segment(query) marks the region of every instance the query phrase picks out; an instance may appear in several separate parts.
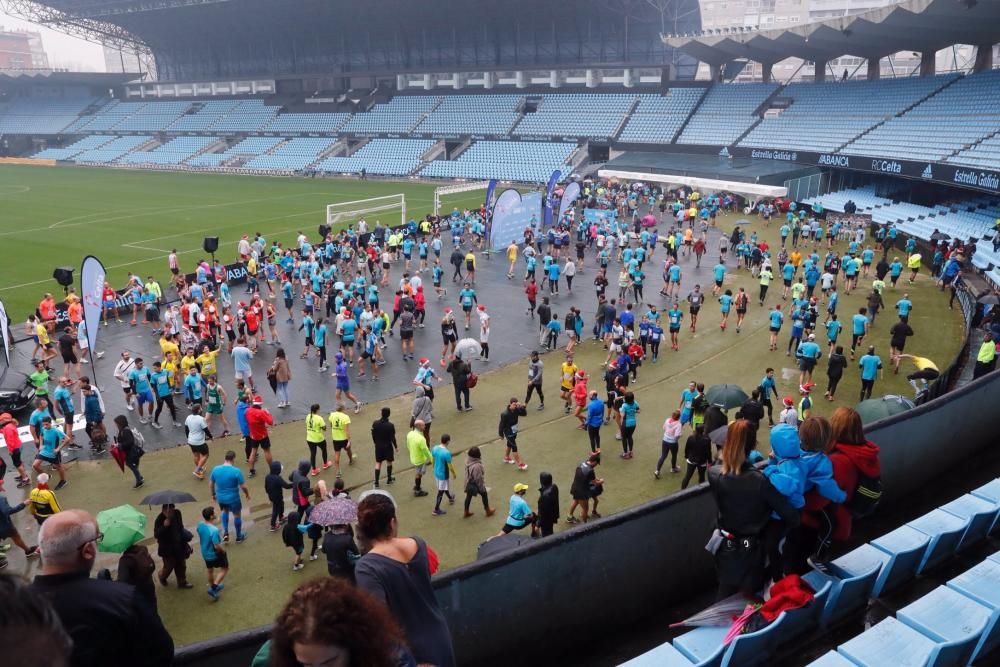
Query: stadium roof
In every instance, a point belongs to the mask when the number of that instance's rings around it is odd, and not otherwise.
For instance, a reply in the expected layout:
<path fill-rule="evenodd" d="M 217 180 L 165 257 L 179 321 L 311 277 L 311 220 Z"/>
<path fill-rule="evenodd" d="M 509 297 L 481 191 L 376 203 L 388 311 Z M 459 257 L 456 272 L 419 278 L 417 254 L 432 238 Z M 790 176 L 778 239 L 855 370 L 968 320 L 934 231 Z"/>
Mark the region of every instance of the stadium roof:
<path fill-rule="evenodd" d="M 899 51 L 933 52 L 955 44 L 992 44 L 1000 42 L 1000 3 L 993 0 L 903 0 L 899 3 L 853 15 L 836 18 L 784 29 L 746 31 L 739 29 L 707 31 L 697 35 L 663 35 L 665 43 L 704 62 L 718 66 L 738 58 L 764 63 L 775 63 L 790 57 L 797 57 L 816 62 L 823 62 L 844 55 L 851 55 L 871 59 L 880 58 Z"/>
<path fill-rule="evenodd" d="M 66 72 L 46 70 L 30 71 L 6 71 L 0 70 L 0 85 L 25 85 L 44 84 L 59 85 L 116 86 L 136 80 L 142 75 L 132 73 L 94 73 Z"/>

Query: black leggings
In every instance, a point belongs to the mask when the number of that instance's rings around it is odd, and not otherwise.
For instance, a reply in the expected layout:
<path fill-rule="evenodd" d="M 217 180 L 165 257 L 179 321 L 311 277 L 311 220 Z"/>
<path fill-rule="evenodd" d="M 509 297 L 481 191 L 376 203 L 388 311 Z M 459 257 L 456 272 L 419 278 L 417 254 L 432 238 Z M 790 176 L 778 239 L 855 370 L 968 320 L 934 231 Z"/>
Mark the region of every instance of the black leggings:
<path fill-rule="evenodd" d="M 828 384 L 827 388 L 826 393 L 832 396 L 835 394 L 838 385 L 841 379 L 841 376 L 831 377 L 833 376 L 828 376 Z"/>
<path fill-rule="evenodd" d="M 656 467 L 657 472 L 659 472 L 667 458 L 668 454 L 671 455 L 671 469 L 676 468 L 679 446 L 679 442 L 673 442 L 661 441 L 661 454 Z"/>
<path fill-rule="evenodd" d="M 634 295 L 636 303 L 640 303 L 643 299 L 643 285 L 633 284 Z"/>
<path fill-rule="evenodd" d="M 622 448 L 624 453 L 631 453 L 634 445 L 633 436 L 636 426 L 622 426 Z"/>
<path fill-rule="evenodd" d="M 158 424 L 164 403 L 167 405 L 172 419 L 175 423 L 177 420 L 177 414 L 172 395 L 168 395 L 164 396 L 157 396 L 156 403 L 157 404 L 154 416 L 154 422 Z"/>
<path fill-rule="evenodd" d="M 327 445 L 326 441 L 315 443 L 306 441 L 310 452 L 310 456 L 311 468 L 316 469 L 316 455 L 318 449 L 322 454 L 322 460 L 325 465 L 328 461 Z"/>
<path fill-rule="evenodd" d="M 326 346 L 324 345 L 322 346 L 317 346 L 319 354 L 319 363 L 320 367 L 326 366 L 327 357 L 326 350 Z"/>
<path fill-rule="evenodd" d="M 871 396 L 874 385 L 875 380 L 869 380 L 861 379 L 861 385 L 860 400 L 862 401 L 872 397 Z"/>
<path fill-rule="evenodd" d="M 537 393 L 539 397 L 541 404 L 544 404 L 544 395 L 542 390 L 542 386 L 538 384 L 529 384 L 527 390 L 525 401 L 525 405 L 529 402 L 531 398 L 533 393 Z"/>
<path fill-rule="evenodd" d="M 654 359 L 658 358 L 658 354 L 660 343 L 659 341 L 650 341 L 649 345 Z"/>
<path fill-rule="evenodd" d="M 284 515 L 284 499 L 274 501 L 272 499 L 272 509 L 271 513 L 270 526 L 277 526 L 279 521 Z"/>
<path fill-rule="evenodd" d="M 681 484 L 681 490 L 686 489 L 696 470 L 697 472 L 699 485 L 705 481 L 707 466 L 701 466 L 688 462 L 687 465 L 685 475 Z"/>
<path fill-rule="evenodd" d="M 768 397 L 762 400 L 762 404 L 766 409 L 769 423 L 773 423 L 773 403 Z"/>
<path fill-rule="evenodd" d="M 485 342 L 481 342 L 480 345 L 482 349 L 482 357 L 487 360 L 489 359 L 489 343 Z"/>
<path fill-rule="evenodd" d="M 601 443 L 600 430 L 600 426 L 593 426 L 587 425 L 587 432 L 589 437 L 590 447 L 592 452 L 596 452 L 600 450 Z"/>
<path fill-rule="evenodd" d="M 481 495 L 484 510 L 489 510 L 488 496 L 488 492 L 476 493 L 471 493 L 466 490 L 466 495 L 464 505 L 464 509 L 467 514 L 470 509 L 472 499 L 477 495 Z"/>

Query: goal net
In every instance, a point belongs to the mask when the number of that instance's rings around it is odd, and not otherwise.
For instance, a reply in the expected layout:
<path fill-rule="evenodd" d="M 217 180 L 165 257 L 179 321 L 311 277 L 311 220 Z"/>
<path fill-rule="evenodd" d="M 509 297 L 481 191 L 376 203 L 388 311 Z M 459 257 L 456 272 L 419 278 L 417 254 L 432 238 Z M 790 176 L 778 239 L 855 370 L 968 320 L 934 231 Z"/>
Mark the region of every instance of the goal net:
<path fill-rule="evenodd" d="M 399 225 L 407 224 L 405 194 L 396 194 L 360 200 L 342 202 L 328 205 L 326 213 L 326 224 L 335 227 L 338 223 L 349 222 L 354 222 L 363 217 L 368 218 L 376 214 L 384 214 L 386 219 L 384 221 L 387 226 L 395 226 L 395 212 L 399 211 Z M 376 215 L 375 219 L 369 219 L 369 229 L 374 228 L 374 222 L 379 219 Z"/>

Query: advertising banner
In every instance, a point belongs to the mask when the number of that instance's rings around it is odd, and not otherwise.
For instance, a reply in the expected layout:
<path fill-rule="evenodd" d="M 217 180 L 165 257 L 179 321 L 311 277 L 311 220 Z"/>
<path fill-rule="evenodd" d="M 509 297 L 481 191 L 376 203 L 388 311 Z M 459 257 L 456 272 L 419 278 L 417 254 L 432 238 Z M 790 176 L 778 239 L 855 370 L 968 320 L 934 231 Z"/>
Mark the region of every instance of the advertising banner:
<path fill-rule="evenodd" d="M 559 208 L 558 219 L 561 220 L 566 212 L 574 203 L 579 197 L 581 190 L 579 183 L 574 181 L 567 185 L 564 191 L 561 199 Z"/>
<path fill-rule="evenodd" d="M 545 193 L 544 206 L 544 214 L 543 223 L 546 228 L 552 225 L 552 212 L 557 203 L 553 196 L 554 189 L 561 176 L 560 170 L 554 170 L 548 181 Z"/>
<path fill-rule="evenodd" d="M 10 343 L 9 320 L 3 303 L 0 300 L 0 327 L 2 327 L 2 338 L 4 347 L 4 351 L 7 363 L 9 368 L 10 362 Z"/>
<path fill-rule="evenodd" d="M 87 337 L 90 350 L 96 349 L 96 340 L 100 325 L 103 288 L 106 277 L 106 271 L 102 263 L 95 256 L 86 256 L 83 261 L 81 269 L 81 285 L 80 296 L 82 300 Z"/>
<path fill-rule="evenodd" d="M 542 205 L 542 192 L 536 192 L 528 193 L 523 196 L 515 190 L 507 189 L 497 199 L 493 209 L 491 246 L 493 250 L 501 250 L 505 248 L 513 241 L 519 241 L 522 237 L 524 229 L 532 224 L 532 218 L 537 223 Z"/>
<path fill-rule="evenodd" d="M 600 224 L 605 221 L 610 222 L 616 221 L 617 217 L 617 211 L 613 209 L 595 209 L 589 208 L 584 210 L 584 219 L 588 224 Z"/>

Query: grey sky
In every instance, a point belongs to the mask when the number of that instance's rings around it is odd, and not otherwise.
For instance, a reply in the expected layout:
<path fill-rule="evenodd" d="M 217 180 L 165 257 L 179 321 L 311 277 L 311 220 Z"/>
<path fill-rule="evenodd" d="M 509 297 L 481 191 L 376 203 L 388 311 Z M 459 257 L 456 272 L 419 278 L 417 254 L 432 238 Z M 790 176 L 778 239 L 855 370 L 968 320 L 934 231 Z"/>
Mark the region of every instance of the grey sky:
<path fill-rule="evenodd" d="M 30 29 L 39 31 L 42 35 L 43 44 L 48 55 L 51 67 L 66 68 L 76 71 L 93 71 L 104 72 L 105 68 L 102 47 L 97 44 L 91 43 L 17 18 L 11 17 L 0 11 L 0 25 L 7 29 Z"/>

